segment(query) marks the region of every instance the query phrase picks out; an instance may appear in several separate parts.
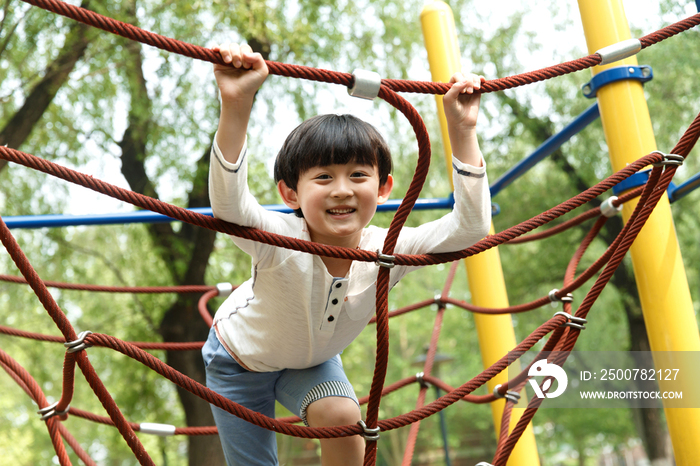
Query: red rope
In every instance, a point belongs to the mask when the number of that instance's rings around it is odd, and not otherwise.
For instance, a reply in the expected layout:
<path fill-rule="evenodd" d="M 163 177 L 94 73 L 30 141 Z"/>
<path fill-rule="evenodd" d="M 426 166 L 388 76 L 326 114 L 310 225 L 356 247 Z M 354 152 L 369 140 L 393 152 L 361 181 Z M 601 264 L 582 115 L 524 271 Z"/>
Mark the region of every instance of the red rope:
<path fill-rule="evenodd" d="M 442 298 L 447 297 L 454 281 L 458 263 L 454 262 L 451 266 L 447 279 L 440 296 L 437 300 L 438 308 L 428 349 L 422 375 L 423 379 L 431 376 L 433 365 L 434 365 L 438 342 L 441 331 L 446 306 Z M 412 423 L 409 433 L 402 465 L 410 466 L 413 456 L 420 426 L 420 422 Z M 416 408 L 421 408 L 424 404 L 428 386 L 426 383 L 422 383 L 420 387 Z"/>
<path fill-rule="evenodd" d="M 621 240 L 606 268 L 596 281 L 576 313 L 577 317 L 585 318 L 594 303 L 626 254 L 634 240 L 650 215 L 660 198 L 665 193 L 676 169 L 675 165 L 663 171 L 664 176 L 662 182 L 658 182 L 662 177 L 662 168 L 656 167 L 652 170 L 650 177 L 644 188 L 641 198 L 628 222 L 618 236 Z M 530 403 L 524 414 L 504 444 L 503 448 L 499 448 L 494 459 L 494 466 L 504 466 L 517 441 L 536 412 L 543 400 L 535 397 Z M 565 354 L 556 363 L 561 365 L 565 362 L 567 353 L 571 351 L 581 331 L 569 329 L 566 342 L 562 350 Z M 678 155 L 688 155 L 680 153 Z"/>
<path fill-rule="evenodd" d="M 91 339 L 92 336 L 88 337 L 88 340 L 92 340 Z M 395 421 L 393 420 L 387 420 L 390 422 Z M 445 408 L 440 408 L 440 409 L 444 409 Z M 401 422 L 400 420 L 399 422 Z M 443 292 L 443 294 L 444 294 L 444 293 Z M 424 411 L 423 410 L 423 412 L 424 412 Z M 409 414 L 410 414 L 410 413 L 409 412 Z M 439 410 L 439 409 L 438 409 L 438 410 Z"/>
<path fill-rule="evenodd" d="M 71 290 L 98 292 L 123 293 L 149 294 L 166 293 L 179 293 L 183 294 L 192 293 L 203 293 L 216 288 L 208 285 L 163 286 L 144 287 L 110 286 L 83 284 L 79 284 L 51 281 L 44 281 L 46 287 Z M 19 284 L 28 284 L 27 280 L 22 277 L 0 274 L 0 281 L 4 281 Z"/>
<path fill-rule="evenodd" d="M 204 342 L 170 342 L 166 343 L 150 342 L 131 342 L 129 343 L 143 350 L 162 350 L 199 351 L 203 346 Z M 8 335 L 42 341 L 58 343 L 64 343 L 67 341 L 64 337 L 48 335 L 20 330 L 4 326 L 0 326 L 0 333 Z"/>
<path fill-rule="evenodd" d="M 438 340 L 441 332 L 443 319 L 445 311 L 444 305 L 441 305 L 436 314 L 433 330 L 423 369 L 424 376 L 430 376 L 434 365 L 437 348 Z M 420 421 L 411 424 L 409 432 L 403 459 L 402 465 L 407 466 L 411 466 L 414 451 L 420 427 Z M 416 402 L 416 409 L 423 407 L 428 388 L 427 383 L 420 386 L 418 398 Z"/>
<path fill-rule="evenodd" d="M 40 171 L 145 209 L 151 210 L 181 221 L 220 232 L 276 246 L 324 256 L 369 262 L 376 262 L 379 256 L 376 252 L 325 245 L 274 234 L 226 222 L 166 203 L 113 185 L 32 155 L 11 148 L 0 146 L 0 158 Z M 489 236 L 467 249 L 450 253 L 409 255 L 405 254 L 394 254 L 394 265 L 422 266 L 450 262 L 472 256 L 514 239 L 554 220 L 590 201 L 651 163 L 659 162 L 660 155 L 652 153 L 629 165 L 580 194 L 539 215 L 494 235 Z"/>
<path fill-rule="evenodd" d="M 657 154 L 653 154 L 647 157 L 649 158 L 638 163 L 645 165 L 650 162 L 656 162 L 660 160 L 660 156 Z M 697 140 L 697 137 L 691 138 L 686 137 L 682 140 L 686 141 L 688 140 L 692 141 Z M 372 454 L 370 450 L 368 458 L 372 458 Z M 691 125 L 691 128 L 698 127 L 697 123 L 696 125 Z M 397 422 L 394 420 L 387 420 L 390 422 Z M 679 143 L 679 147 L 682 147 L 683 145 Z M 382 427 L 382 422 L 378 424 Z M 445 408 L 441 407 L 437 410 Z M 390 426 L 396 424 L 389 424 Z M 402 420 L 398 422 L 403 422 Z M 392 428 L 394 427 L 389 427 Z"/>
<path fill-rule="evenodd" d="M 220 64 L 224 64 L 219 54 L 212 50 L 173 39 L 141 29 L 135 26 L 112 19 L 89 10 L 54 0 L 22 0 L 27 3 L 117 35 L 170 52 L 197 59 Z M 487 81 L 482 84 L 482 92 L 500 91 L 538 82 L 589 68 L 601 63 L 601 57 L 595 53 L 585 57 L 514 76 Z M 353 78 L 350 74 L 302 66 L 266 61 L 271 74 L 328 83 L 339 84 L 351 87 Z M 387 79 L 383 79 L 382 84 L 396 92 L 407 92 L 437 94 L 445 94 L 451 85 L 443 83 Z M 700 12 L 641 38 L 642 48 L 645 48 L 700 24 Z"/>
<path fill-rule="evenodd" d="M 219 295 L 217 288 L 213 290 L 209 291 L 201 296 L 198 302 L 198 311 L 208 327 L 211 328 L 213 324 L 213 319 L 207 307 L 207 302 L 211 299 Z"/>
<path fill-rule="evenodd" d="M 565 351 L 572 349 L 580 331 L 560 331 L 563 316 L 552 318 L 520 343 L 514 350 L 473 379 L 430 404 L 393 419 L 379 421 L 378 412 L 385 381 L 388 357 L 388 309 L 389 269 L 382 267 L 378 273 L 376 306 L 377 350 L 374 375 L 368 399 L 367 426 L 387 430 L 418 422 L 464 397 L 501 371 L 548 333 L 555 331 L 545 346 L 559 347 L 561 337 Z M 359 425 L 318 429 L 297 427 L 267 418 L 244 408 L 203 387 L 191 379 L 170 369 L 157 359 L 137 347 L 105 335 L 93 334 L 85 339 L 93 344 L 109 346 L 142 362 L 186 389 L 212 403 L 262 427 L 301 437 L 327 438 L 360 434 Z M 384 79 L 378 95 L 406 115 L 416 134 L 419 152 L 418 164 L 404 201 L 391 222 L 382 253 L 392 255 L 401 229 L 424 184 L 430 161 L 430 141 L 420 115 L 397 91 L 444 94 L 450 85 L 438 83 L 423 83 Z M 395 257 L 394 262 L 399 265 L 423 265 L 460 259 L 506 242 L 549 222 L 590 200 L 655 159 L 651 154 L 568 201 L 521 224 L 485 239 L 473 247 L 456 253 L 414 256 L 422 263 L 410 263 L 412 256 Z M 654 169 L 633 214 L 611 249 L 607 264 L 576 313 L 577 317 L 585 317 L 624 256 L 673 177 L 676 167 Z M 220 56 L 213 51 L 157 35 L 78 7 L 52 0 L 25 0 L 26 2 L 113 33 L 175 53 L 216 63 L 222 63 Z M 63 395 L 58 406 L 66 409 L 72 395 L 74 365 L 77 364 L 141 464 L 154 464 L 89 363 L 84 350 L 66 355 Z M 202 222 L 201 226 L 270 244 L 326 256 L 376 262 L 378 254 L 302 242 L 210 219 L 200 219 L 190 213 L 187 219 Z M 114 197 L 181 220 L 186 216 L 173 206 L 102 183 L 12 149 L 0 148 L 0 155 L 8 160 L 21 159 L 47 173 L 56 170 L 64 180 L 79 180 L 92 189 L 106 189 Z M 0 217 L 0 238 L 22 274 L 67 340 L 74 341 L 77 337 L 73 328 L 25 257 Z M 600 63 L 600 55 L 593 55 L 521 75 L 489 81 L 482 86 L 483 92 L 503 90 L 581 70 Z M 347 74 L 267 61 L 270 73 L 350 86 L 353 78 Z M 498 449 L 495 461 L 497 465 L 505 464 L 512 448 L 541 402 L 536 398 L 530 405 L 514 430 Z M 640 39 L 644 48 L 700 24 L 700 13 Z M 685 157 L 700 135 L 700 114 L 673 150 Z M 60 436 L 58 420 L 52 417 L 47 423 L 60 463 L 69 464 Z M 589 242 L 580 246 L 567 269 L 565 289 L 560 291 L 559 296 L 577 281 L 572 275 Z M 369 441 L 366 449 L 365 464 L 374 464 L 376 457 L 376 442 Z M 16 372 L 9 361 L 3 360 L 2 366 Z M 31 390 L 30 384 L 23 379 L 23 388 Z M 435 346 L 439 332 L 437 328 L 434 332 Z M 432 362 L 425 361 L 429 371 Z M 662 188 L 654 191 L 657 182 Z"/>
<path fill-rule="evenodd" d="M 2 366 L 13 379 L 21 381 L 20 386 L 37 404 L 41 408 L 47 408 L 49 404 L 43 392 L 39 386 L 29 373 L 25 370 L 8 354 L 0 348 L 0 362 Z M 58 420 L 55 416 L 47 419 L 47 428 L 59 461 L 62 466 L 71 464 L 60 434 Z"/>
<path fill-rule="evenodd" d="M 67 341 L 75 341 L 77 336 L 72 326 L 49 292 L 45 285 L 31 265 L 17 243 L 4 221 L 0 217 L 0 239 L 18 268 L 62 333 Z M 150 465 L 154 464 L 137 438 L 126 422 L 118 407 L 102 383 L 87 359 L 84 351 L 75 353 L 78 364 L 92 388 L 114 421 L 120 432 L 141 464 Z M 52 436 L 53 443 L 60 460 L 64 464 L 62 456 L 66 452 L 60 440 L 54 418 L 50 418 L 47 422 Z"/>
<path fill-rule="evenodd" d="M 583 223 L 588 220 L 601 215 L 600 207 L 596 207 L 585 212 L 561 224 L 539 233 L 535 233 L 521 236 L 505 243 L 509 245 L 514 244 L 518 244 L 547 238 L 553 236 Z M 638 187 L 623 194 L 615 201 L 611 203 L 616 208 L 641 194 L 642 188 Z"/>

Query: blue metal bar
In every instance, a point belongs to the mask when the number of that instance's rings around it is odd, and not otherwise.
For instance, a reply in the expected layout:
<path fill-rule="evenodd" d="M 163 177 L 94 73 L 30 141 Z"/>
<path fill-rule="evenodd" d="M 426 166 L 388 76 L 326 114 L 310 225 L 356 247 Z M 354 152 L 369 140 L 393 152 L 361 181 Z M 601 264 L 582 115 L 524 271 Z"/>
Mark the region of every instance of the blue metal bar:
<path fill-rule="evenodd" d="M 56 227 L 87 225 L 101 225 L 131 223 L 164 223 L 174 221 L 171 217 L 145 210 L 131 212 L 74 216 L 64 215 L 18 216 L 2 218 L 10 229 Z M 521 161 L 509 170 L 491 185 L 490 192 L 493 197 L 540 161 L 549 155 L 593 121 L 599 117 L 598 105 L 594 104 L 585 111 L 559 133 L 551 137 L 541 145 L 530 155 Z M 452 195 L 446 198 L 426 199 L 418 199 L 413 210 L 451 209 L 454 203 L 454 199 Z M 378 212 L 396 211 L 403 200 L 398 199 L 388 201 L 384 204 L 378 206 Z M 284 205 L 266 205 L 268 210 L 288 213 L 292 210 Z M 211 208 L 195 208 L 191 211 L 212 216 Z"/>
<path fill-rule="evenodd" d="M 599 117 L 599 111 L 597 103 L 586 110 L 560 132 L 548 139 L 541 145 L 530 155 L 519 162 L 505 173 L 492 184 L 490 189 L 492 198 L 543 159 L 555 151 L 563 144 Z"/>
<path fill-rule="evenodd" d="M 134 223 L 162 223 L 174 221 L 171 218 L 148 210 L 141 210 L 131 212 L 100 214 L 74 215 L 63 215 L 59 214 L 43 215 L 13 216 L 3 218 L 8 228 L 13 229 L 21 228 L 30 229 L 48 227 L 57 227 L 91 225 L 104 225 Z M 211 216 L 211 208 L 197 208 L 189 210 L 206 215 Z"/>
<path fill-rule="evenodd" d="M 102 214 L 76 215 L 77 216 L 66 215 L 11 216 L 2 219 L 10 229 L 24 228 L 28 229 L 48 227 L 58 227 L 88 225 L 102 225 L 136 223 L 164 223 L 176 220 L 161 214 L 146 210 L 140 210 L 131 212 Z M 418 199 L 413 210 L 451 209 L 454 203 L 454 198 L 450 196 L 446 198 L 428 199 Z M 378 205 L 378 212 L 396 211 L 403 200 L 397 199 L 388 201 L 384 204 Z M 284 205 L 266 205 L 265 208 L 272 211 L 291 213 L 291 209 Z M 212 211 L 210 207 L 204 208 L 194 208 L 189 210 L 205 215 L 212 216 Z"/>
<path fill-rule="evenodd" d="M 612 187 L 613 194 L 617 196 L 621 195 L 623 192 L 642 186 L 648 182 L 651 169 L 646 169 L 633 174 Z"/>
<path fill-rule="evenodd" d="M 672 187 L 670 186 L 668 191 L 670 202 L 674 202 L 680 199 L 688 194 L 700 186 L 700 172 L 683 183 L 677 186 Z M 696 1 L 700 2 L 700 0 Z"/>
<path fill-rule="evenodd" d="M 612 187 L 613 195 L 619 196 L 624 192 L 645 185 L 649 179 L 651 169 L 647 169 L 636 173 Z M 700 186 L 700 172 L 680 185 L 676 186 L 672 181 L 667 190 L 667 194 L 670 202 L 672 203 L 682 198 Z"/>

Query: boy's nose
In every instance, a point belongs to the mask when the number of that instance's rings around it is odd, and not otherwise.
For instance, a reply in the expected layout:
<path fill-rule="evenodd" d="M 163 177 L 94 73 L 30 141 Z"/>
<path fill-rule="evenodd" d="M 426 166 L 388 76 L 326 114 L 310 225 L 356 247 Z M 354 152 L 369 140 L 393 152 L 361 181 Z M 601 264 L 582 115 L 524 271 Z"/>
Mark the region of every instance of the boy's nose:
<path fill-rule="evenodd" d="M 352 196 L 353 192 L 348 181 L 344 180 L 337 180 L 334 184 L 333 189 L 330 195 L 335 198 L 346 198 Z"/>

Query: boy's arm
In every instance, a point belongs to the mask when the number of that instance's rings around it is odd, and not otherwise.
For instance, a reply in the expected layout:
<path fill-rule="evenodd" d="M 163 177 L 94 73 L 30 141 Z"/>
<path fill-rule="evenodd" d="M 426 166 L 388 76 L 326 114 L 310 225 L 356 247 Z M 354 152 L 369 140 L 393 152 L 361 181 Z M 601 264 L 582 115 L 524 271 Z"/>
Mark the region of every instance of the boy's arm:
<path fill-rule="evenodd" d="M 443 100 L 453 154 L 456 160 L 453 173 L 455 205 L 453 211 L 439 219 L 414 228 L 403 228 L 394 252 L 413 254 L 449 252 L 468 248 L 488 234 L 491 222 L 491 204 L 487 177 L 477 139 L 476 128 L 480 99 L 480 93 L 474 91 L 480 89 L 483 78 L 475 75 L 464 76 L 457 72 L 451 79 L 453 86 L 445 95 Z"/>
<path fill-rule="evenodd" d="M 268 68 L 260 53 L 253 53 L 249 45 L 230 43 L 221 45 L 213 50 L 219 51 L 226 65 L 214 64 L 214 72 L 221 97 L 221 111 L 216 141 L 225 160 L 232 163 L 236 163 L 245 141 L 248 124 L 255 94 L 268 75 Z"/>
<path fill-rule="evenodd" d="M 453 155 L 462 162 L 477 167 L 483 166 L 476 132 L 476 125 L 479 109 L 481 92 L 473 92 L 480 89 L 482 83 L 485 79 L 481 76 L 470 74 L 455 73 L 449 81 L 454 84 L 445 95 L 443 101 Z"/>

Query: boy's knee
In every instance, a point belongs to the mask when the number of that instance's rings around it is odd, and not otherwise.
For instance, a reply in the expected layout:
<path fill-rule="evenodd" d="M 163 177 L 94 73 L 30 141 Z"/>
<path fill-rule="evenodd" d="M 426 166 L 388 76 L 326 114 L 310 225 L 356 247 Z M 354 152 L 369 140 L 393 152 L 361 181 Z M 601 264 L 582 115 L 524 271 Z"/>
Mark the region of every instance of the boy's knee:
<path fill-rule="evenodd" d="M 360 409 L 354 400 L 344 397 L 330 396 L 318 400 L 308 405 L 306 413 L 307 421 L 311 427 L 354 425 L 361 419 Z"/>

